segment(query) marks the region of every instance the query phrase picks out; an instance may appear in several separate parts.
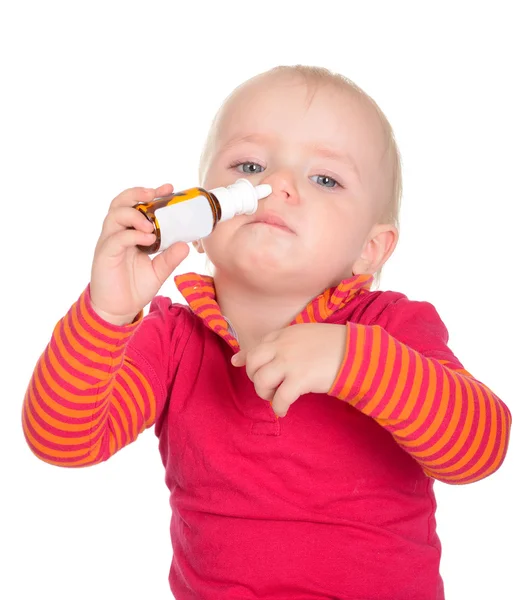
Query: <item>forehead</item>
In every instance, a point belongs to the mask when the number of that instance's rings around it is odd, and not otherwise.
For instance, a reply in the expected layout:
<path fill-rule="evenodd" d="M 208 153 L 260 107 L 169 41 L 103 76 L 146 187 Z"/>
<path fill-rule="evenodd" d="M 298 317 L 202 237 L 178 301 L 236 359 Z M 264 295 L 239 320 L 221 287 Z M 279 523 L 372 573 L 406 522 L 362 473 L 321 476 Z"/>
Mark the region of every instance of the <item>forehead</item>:
<path fill-rule="evenodd" d="M 384 132 L 378 115 L 367 99 L 350 88 L 345 89 L 330 82 L 306 82 L 303 77 L 285 77 L 276 75 L 257 78 L 238 88 L 228 100 L 218 116 L 216 141 L 219 146 L 230 145 L 246 138 L 260 135 L 274 138 L 285 143 L 309 146 L 316 144 L 332 148 L 337 151 L 350 152 L 360 162 L 378 161 L 384 152 L 385 140 Z"/>

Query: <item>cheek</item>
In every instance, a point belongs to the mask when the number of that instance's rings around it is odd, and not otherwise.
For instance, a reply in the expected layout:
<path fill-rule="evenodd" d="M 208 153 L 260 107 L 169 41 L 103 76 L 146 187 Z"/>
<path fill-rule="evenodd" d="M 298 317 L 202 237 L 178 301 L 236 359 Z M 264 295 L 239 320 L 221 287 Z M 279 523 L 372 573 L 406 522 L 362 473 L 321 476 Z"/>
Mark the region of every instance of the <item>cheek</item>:
<path fill-rule="evenodd" d="M 333 244 L 345 235 L 348 225 L 349 217 L 341 211 L 333 210 L 321 207 L 321 209 L 313 212 L 309 215 L 309 219 L 306 220 L 302 229 L 302 237 L 305 244 L 309 247 L 313 247 L 322 249 L 327 247 L 328 244 Z"/>
<path fill-rule="evenodd" d="M 338 254 L 344 261 L 359 255 L 362 247 L 366 226 L 364 217 L 346 207 L 346 209 L 320 211 L 314 219 L 310 219 L 309 227 L 307 227 L 304 242 L 310 249 L 313 256 L 318 256 L 322 261 Z"/>
<path fill-rule="evenodd" d="M 210 235 L 202 239 L 203 248 L 211 261 L 215 264 L 223 263 L 230 260 L 229 257 L 242 251 L 239 242 L 240 232 L 246 220 L 247 217 L 241 216 L 218 224 Z"/>
<path fill-rule="evenodd" d="M 212 258 L 212 254 L 216 252 L 216 250 L 224 246 L 228 239 L 232 236 L 233 222 L 232 220 L 218 224 L 210 235 L 202 239 L 202 243 L 206 253 Z"/>

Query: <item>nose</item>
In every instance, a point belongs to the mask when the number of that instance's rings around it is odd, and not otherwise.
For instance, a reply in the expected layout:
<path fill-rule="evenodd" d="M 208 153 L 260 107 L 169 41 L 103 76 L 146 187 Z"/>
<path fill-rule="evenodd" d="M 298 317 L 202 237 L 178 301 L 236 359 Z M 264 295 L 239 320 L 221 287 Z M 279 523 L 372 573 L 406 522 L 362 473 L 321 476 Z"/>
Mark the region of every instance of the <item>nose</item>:
<path fill-rule="evenodd" d="M 275 198 L 278 200 L 291 204 L 299 204 L 299 196 L 294 174 L 289 170 L 282 169 L 271 172 L 261 181 L 258 183 L 265 183 L 271 185 L 272 189 L 272 193 L 267 199 Z"/>

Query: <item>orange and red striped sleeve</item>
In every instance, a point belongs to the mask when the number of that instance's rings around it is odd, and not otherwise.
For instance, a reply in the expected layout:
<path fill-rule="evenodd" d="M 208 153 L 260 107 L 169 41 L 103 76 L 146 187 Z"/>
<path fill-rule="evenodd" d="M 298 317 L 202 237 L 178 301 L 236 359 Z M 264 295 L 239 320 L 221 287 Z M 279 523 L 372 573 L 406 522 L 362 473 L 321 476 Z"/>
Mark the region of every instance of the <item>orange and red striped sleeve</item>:
<path fill-rule="evenodd" d="M 43 461 L 65 467 L 84 467 L 102 462 L 136 439 L 141 432 L 154 423 L 156 412 L 155 394 L 152 383 L 153 377 L 147 378 L 132 356 L 125 352 L 128 342 L 143 321 L 142 312 L 132 324 L 119 327 L 107 323 L 96 314 L 91 306 L 88 286 L 63 318 L 57 323 L 50 341 L 37 362 L 24 398 L 22 412 L 23 433 L 31 451 Z"/>
<path fill-rule="evenodd" d="M 345 356 L 329 394 L 349 403 L 390 432 L 397 443 L 419 463 L 428 476 L 449 484 L 465 484 L 480 480 L 490 475 L 499 468 L 507 452 L 512 417 L 506 405 L 490 389 L 467 372 L 446 345 L 448 337 L 445 327 L 431 304 L 424 302 L 412 302 L 404 299 L 389 310 L 392 315 L 384 326 L 347 323 L 347 344 Z"/>

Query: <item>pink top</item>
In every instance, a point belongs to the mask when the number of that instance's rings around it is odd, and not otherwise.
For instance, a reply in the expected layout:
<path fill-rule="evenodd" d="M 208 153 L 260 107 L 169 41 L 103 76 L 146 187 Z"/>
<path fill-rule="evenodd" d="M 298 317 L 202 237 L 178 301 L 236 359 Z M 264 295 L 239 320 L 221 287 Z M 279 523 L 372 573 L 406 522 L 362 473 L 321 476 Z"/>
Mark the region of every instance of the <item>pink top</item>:
<path fill-rule="evenodd" d="M 56 327 L 51 340 L 35 367 L 23 405 L 23 429 L 29 447 L 41 460 L 64 467 L 82 467 L 103 462 L 154 424 L 170 493 L 173 560 L 169 575 L 170 587 L 178 600 L 347 598 L 377 600 L 444 599 L 439 569 L 441 546 L 436 533 L 434 479 L 453 484 L 471 483 L 496 472 L 507 452 L 511 417 L 505 404 L 465 370 L 447 346 L 448 334 L 431 303 L 411 301 L 397 292 L 370 292 L 370 276 L 355 276 L 315 298 L 293 322 L 333 322 L 348 327 L 347 352 L 329 395 L 307 393 L 295 402 L 284 419 L 277 419 L 268 403 L 257 396 L 244 370 L 233 367 L 229 360 L 239 346 L 216 302 L 213 279 L 191 273 L 175 279 L 190 307 L 171 303 L 169 298 L 155 297 L 148 315 L 120 328 L 99 319 L 90 304 L 88 287 Z"/>

